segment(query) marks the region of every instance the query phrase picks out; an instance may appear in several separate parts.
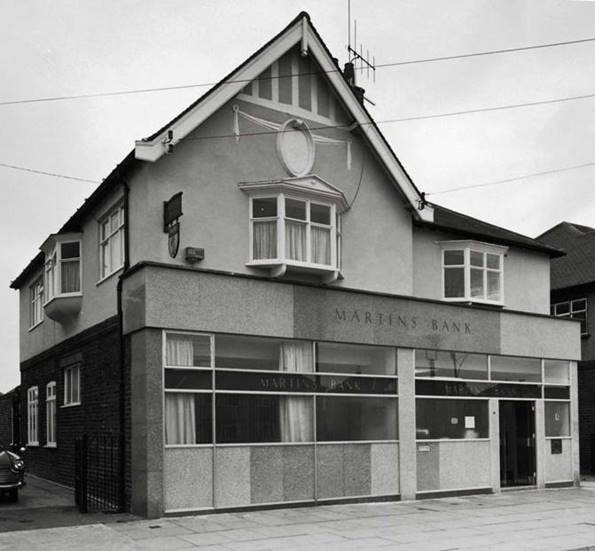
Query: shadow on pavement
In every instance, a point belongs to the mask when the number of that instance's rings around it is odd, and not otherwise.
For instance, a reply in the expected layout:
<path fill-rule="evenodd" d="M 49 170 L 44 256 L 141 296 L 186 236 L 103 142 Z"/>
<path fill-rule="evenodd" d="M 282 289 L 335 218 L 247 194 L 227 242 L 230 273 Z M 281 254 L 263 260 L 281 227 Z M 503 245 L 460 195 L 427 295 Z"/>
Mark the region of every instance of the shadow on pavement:
<path fill-rule="evenodd" d="M 139 518 L 130 514 L 124 513 L 90 513 L 84 514 L 80 513 L 74 503 L 74 498 L 72 490 L 40 478 L 29 475 L 26 478 L 26 486 L 20 491 L 18 503 L 11 503 L 5 498 L 0 498 L 0 532 L 69 526 L 99 523 L 125 522 Z"/>

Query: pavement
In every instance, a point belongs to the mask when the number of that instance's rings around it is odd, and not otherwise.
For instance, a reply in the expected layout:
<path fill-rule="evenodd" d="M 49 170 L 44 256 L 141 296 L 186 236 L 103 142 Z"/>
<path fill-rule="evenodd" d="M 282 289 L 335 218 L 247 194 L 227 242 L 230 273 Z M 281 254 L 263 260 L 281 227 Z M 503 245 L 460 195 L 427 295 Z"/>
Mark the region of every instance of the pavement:
<path fill-rule="evenodd" d="M 163 551 L 198 548 L 203 551 L 265 551 L 269 550 L 298 551 L 310 550 L 340 551 L 376 549 L 418 551 L 493 550 L 574 550 L 595 549 L 595 483 L 587 483 L 585 487 L 560 489 L 509 491 L 496 495 L 483 495 L 400 502 L 319 506 L 164 518 L 156 520 L 133 520 L 125 518 L 74 526 L 0 532 L 0 551 L 24 550 L 31 551 L 44 550 L 156 550 Z"/>
<path fill-rule="evenodd" d="M 73 490 L 27 473 L 25 487 L 19 491 L 19 499 L 17 503 L 12 503 L 5 499 L 0 499 L 0 539 L 3 532 L 10 532 L 24 530 L 35 530 L 47 528 L 128 521 L 139 518 L 129 514 L 105 514 L 101 513 L 85 514 L 80 513 L 74 504 Z M 0 541 L 0 551 L 5 549 Z"/>

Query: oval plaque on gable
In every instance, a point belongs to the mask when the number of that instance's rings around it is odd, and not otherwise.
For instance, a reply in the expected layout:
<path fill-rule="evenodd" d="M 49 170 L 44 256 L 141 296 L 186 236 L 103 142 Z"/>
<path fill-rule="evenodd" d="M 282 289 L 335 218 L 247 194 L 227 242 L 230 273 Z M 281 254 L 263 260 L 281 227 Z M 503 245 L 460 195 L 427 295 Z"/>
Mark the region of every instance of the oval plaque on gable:
<path fill-rule="evenodd" d="M 311 172 L 314 161 L 315 151 L 312 136 L 305 122 L 298 119 L 290 119 L 283 124 L 279 131 L 277 138 L 277 151 L 281 161 L 288 172 L 293 176 L 303 176 Z"/>

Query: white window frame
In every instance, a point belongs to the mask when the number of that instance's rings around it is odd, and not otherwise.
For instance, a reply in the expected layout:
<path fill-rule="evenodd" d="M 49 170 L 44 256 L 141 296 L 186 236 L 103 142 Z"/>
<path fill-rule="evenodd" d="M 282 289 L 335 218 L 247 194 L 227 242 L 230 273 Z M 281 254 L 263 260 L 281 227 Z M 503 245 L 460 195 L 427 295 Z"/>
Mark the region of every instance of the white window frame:
<path fill-rule="evenodd" d="M 55 298 L 63 297 L 82 296 L 82 239 L 67 239 L 56 243 L 55 247 L 51 251 L 46 257 L 44 268 L 44 306 Z M 61 286 L 62 282 L 61 274 L 62 264 L 79 262 L 79 291 L 73 292 L 62 292 Z M 79 256 L 74 258 L 61 259 L 61 253 L 62 246 L 71 243 L 78 243 L 79 247 Z"/>
<path fill-rule="evenodd" d="M 504 306 L 504 259 L 509 247 L 469 240 L 463 241 L 455 241 L 439 242 L 441 249 L 441 279 L 442 287 L 441 292 L 442 300 L 450 302 L 466 302 Z M 464 295 L 459 297 L 446 297 L 445 293 L 446 289 L 445 278 L 446 268 L 463 268 L 464 274 Z M 487 291 L 487 276 L 488 272 L 499 273 L 500 277 L 500 300 L 495 300 L 484 298 Z M 483 281 L 484 297 L 471 297 L 471 269 L 479 269 L 483 271 Z M 464 255 L 464 260 L 463 264 L 457 265 L 446 265 L 444 260 L 446 251 L 463 251 Z M 483 254 L 484 261 L 483 266 L 471 266 L 471 252 L 477 252 Z M 487 254 L 495 255 L 499 257 L 499 269 L 487 268 Z"/>
<path fill-rule="evenodd" d="M 39 403 L 38 386 L 32 386 L 27 391 L 27 429 L 28 440 L 27 445 L 32 446 L 39 446 L 38 431 L 38 426 L 39 414 L 38 407 Z"/>
<path fill-rule="evenodd" d="M 558 302 L 551 304 L 552 314 L 556 317 L 574 319 L 578 319 L 573 315 L 580 313 L 585 313 L 585 332 L 581 331 L 581 336 L 589 335 L 588 320 L 588 301 L 585 295 L 585 297 Z M 574 308 L 574 303 L 578 302 L 583 301 L 585 302 L 585 309 Z M 562 313 L 558 313 L 558 307 L 562 305 L 568 305 L 568 312 Z"/>
<path fill-rule="evenodd" d="M 29 310 L 29 329 L 32 329 L 44 321 L 44 311 L 43 307 L 44 297 L 44 276 L 40 275 L 29 288 L 30 307 Z"/>
<path fill-rule="evenodd" d="M 46 447 L 57 447 L 57 442 L 56 431 L 57 427 L 56 396 L 56 381 L 51 381 L 46 386 Z"/>
<path fill-rule="evenodd" d="M 297 194 L 281 193 L 260 193 L 251 195 L 249 202 L 249 260 L 248 265 L 254 266 L 287 265 L 309 269 L 316 271 L 337 271 L 337 221 L 336 204 L 317 198 L 308 198 Z M 296 221 L 306 225 L 306 261 L 301 261 L 287 258 L 285 253 L 286 242 L 285 229 L 287 220 L 291 221 L 295 219 L 286 217 L 285 210 L 285 199 L 295 200 L 306 203 L 306 220 L 295 220 Z M 277 258 L 254 259 L 253 227 L 255 222 L 277 221 Z M 322 227 L 330 230 L 330 244 L 331 250 L 330 259 L 331 263 L 329 265 L 311 262 L 311 227 Z M 253 216 L 253 205 L 254 199 L 266 199 L 264 198 L 276 199 L 277 209 L 277 215 L 273 217 L 258 218 Z M 321 224 L 311 221 L 311 204 L 323 206 L 330 209 L 330 225 Z"/>
<path fill-rule="evenodd" d="M 64 394 L 62 407 L 66 407 L 77 406 L 81 404 L 80 383 L 80 364 L 78 363 L 64 367 Z"/>
<path fill-rule="evenodd" d="M 120 270 L 124 265 L 125 222 L 124 208 L 123 204 L 119 204 L 99 220 L 98 225 L 99 255 L 99 278 L 98 282 L 101 282 Z M 107 257 L 111 264 L 111 249 L 119 242 L 120 249 L 120 257 L 115 266 L 106 265 L 104 251 L 107 251 Z M 117 216 L 117 226 L 114 230 L 112 227 L 112 218 Z M 106 224 L 109 226 L 106 233 L 104 233 L 104 227 Z"/>

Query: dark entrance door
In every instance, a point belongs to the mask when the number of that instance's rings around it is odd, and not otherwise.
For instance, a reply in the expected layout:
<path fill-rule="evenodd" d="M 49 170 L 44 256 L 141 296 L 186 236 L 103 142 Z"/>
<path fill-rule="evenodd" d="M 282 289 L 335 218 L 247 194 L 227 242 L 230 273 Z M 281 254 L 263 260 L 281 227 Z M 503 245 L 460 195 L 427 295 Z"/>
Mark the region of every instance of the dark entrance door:
<path fill-rule="evenodd" d="M 535 430 L 535 421 L 534 402 L 526 401 L 510 401 L 500 400 L 499 405 L 500 445 L 500 478 L 502 487 L 534 485 L 536 481 Z"/>

